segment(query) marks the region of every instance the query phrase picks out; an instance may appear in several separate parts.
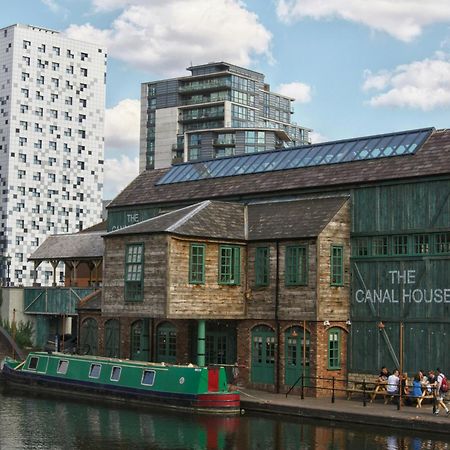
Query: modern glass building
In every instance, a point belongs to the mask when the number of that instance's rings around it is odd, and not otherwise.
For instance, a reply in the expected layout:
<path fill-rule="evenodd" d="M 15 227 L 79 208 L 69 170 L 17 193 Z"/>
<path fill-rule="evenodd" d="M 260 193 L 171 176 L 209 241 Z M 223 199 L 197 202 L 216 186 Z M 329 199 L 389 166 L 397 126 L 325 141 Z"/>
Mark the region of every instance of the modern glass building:
<path fill-rule="evenodd" d="M 305 144 L 309 143 L 309 129 L 299 126 L 291 121 L 293 99 L 270 91 L 270 87 L 265 81 L 263 74 L 223 62 L 188 67 L 192 76 L 143 83 L 141 90 L 141 119 L 140 170 L 169 167 L 171 164 L 189 161 L 200 161 L 228 156 L 241 155 Z"/>

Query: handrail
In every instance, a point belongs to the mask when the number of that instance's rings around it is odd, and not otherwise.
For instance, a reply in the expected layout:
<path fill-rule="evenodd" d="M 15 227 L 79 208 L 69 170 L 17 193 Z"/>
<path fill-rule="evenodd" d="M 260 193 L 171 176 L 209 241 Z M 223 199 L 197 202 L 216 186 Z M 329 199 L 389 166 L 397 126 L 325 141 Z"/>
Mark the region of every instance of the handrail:
<path fill-rule="evenodd" d="M 357 385 L 361 385 L 361 389 L 356 389 L 356 391 L 363 394 L 363 406 L 367 406 L 367 399 L 374 393 L 377 386 L 395 386 L 402 389 L 396 393 L 386 392 L 381 392 L 387 396 L 398 399 L 397 405 L 397 409 L 400 409 L 400 405 L 403 398 L 409 397 L 416 398 L 421 398 L 419 397 L 413 397 L 403 392 L 405 387 L 411 387 L 411 383 L 405 386 L 401 383 L 397 384 L 387 383 L 380 383 L 376 381 L 368 381 L 364 378 L 361 380 L 349 380 L 345 378 L 310 376 L 304 376 L 302 373 L 295 382 L 289 388 L 285 395 L 287 397 L 297 385 L 301 382 L 301 399 L 304 400 L 304 387 L 313 390 L 331 391 L 331 402 L 335 403 L 335 396 L 336 392 L 341 392 L 345 393 L 354 392 L 356 388 L 349 388 L 350 384 Z M 433 395 L 433 413 L 436 409 L 437 387 L 433 385 L 421 385 L 422 391 L 426 390 Z M 314 385 L 304 386 L 305 379 L 319 381 L 326 381 L 331 382 L 331 386 L 318 386 L 316 382 Z M 336 387 L 336 382 L 341 382 L 346 387 Z"/>

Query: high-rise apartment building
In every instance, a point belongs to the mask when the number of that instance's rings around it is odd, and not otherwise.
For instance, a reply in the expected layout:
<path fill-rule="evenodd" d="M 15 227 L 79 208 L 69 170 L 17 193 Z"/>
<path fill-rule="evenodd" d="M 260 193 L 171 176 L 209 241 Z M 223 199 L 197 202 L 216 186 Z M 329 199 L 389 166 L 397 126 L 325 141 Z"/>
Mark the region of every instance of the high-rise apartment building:
<path fill-rule="evenodd" d="M 35 279 L 33 266 L 27 263 L 27 257 L 51 234 L 77 231 L 98 222 L 101 217 L 102 205 L 104 144 L 104 119 L 106 56 L 105 49 L 100 46 L 67 38 L 55 31 L 27 25 L 13 25 L 0 30 L 0 185 L 1 190 L 0 261 L 2 283 L 26 284 L 35 281 L 45 283 L 51 280 L 51 270 L 39 269 Z"/>
<path fill-rule="evenodd" d="M 275 149 L 309 143 L 309 129 L 299 126 L 291 121 L 293 99 L 270 91 L 263 74 L 223 62 L 217 62 L 189 67 L 190 76 L 143 83 L 141 87 L 141 111 L 140 170 L 167 167 L 176 162 L 203 160 Z"/>

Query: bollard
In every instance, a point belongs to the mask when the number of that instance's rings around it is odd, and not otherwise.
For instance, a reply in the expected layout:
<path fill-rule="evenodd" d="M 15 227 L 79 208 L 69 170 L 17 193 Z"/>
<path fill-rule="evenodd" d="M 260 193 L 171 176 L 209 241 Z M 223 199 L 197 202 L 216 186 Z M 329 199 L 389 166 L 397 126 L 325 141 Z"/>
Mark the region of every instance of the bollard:
<path fill-rule="evenodd" d="M 304 377 L 302 373 L 301 378 L 301 398 L 303 401 L 304 397 Z"/>
<path fill-rule="evenodd" d="M 335 378 L 333 375 L 332 380 L 332 395 L 331 402 L 334 403 L 335 403 Z"/>
<path fill-rule="evenodd" d="M 363 383 L 363 406 L 365 407 L 367 406 L 366 397 L 366 382 L 364 378 Z"/>

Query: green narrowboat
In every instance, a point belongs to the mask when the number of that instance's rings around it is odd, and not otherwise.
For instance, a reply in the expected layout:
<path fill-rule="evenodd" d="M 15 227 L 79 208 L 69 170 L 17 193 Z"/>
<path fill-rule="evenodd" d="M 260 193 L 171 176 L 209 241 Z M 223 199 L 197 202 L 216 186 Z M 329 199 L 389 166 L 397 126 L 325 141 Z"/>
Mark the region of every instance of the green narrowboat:
<path fill-rule="evenodd" d="M 59 353 L 31 352 L 22 363 L 7 357 L 2 361 L 1 368 L 2 379 L 9 385 L 14 385 L 40 392 L 49 390 L 78 397 L 98 397 L 102 399 L 121 400 L 127 403 L 197 411 L 202 413 L 235 414 L 240 413 L 240 400 L 239 393 L 229 390 L 225 369 L 221 367 L 199 367 L 192 365 L 174 365 L 89 356 L 73 355 Z"/>

